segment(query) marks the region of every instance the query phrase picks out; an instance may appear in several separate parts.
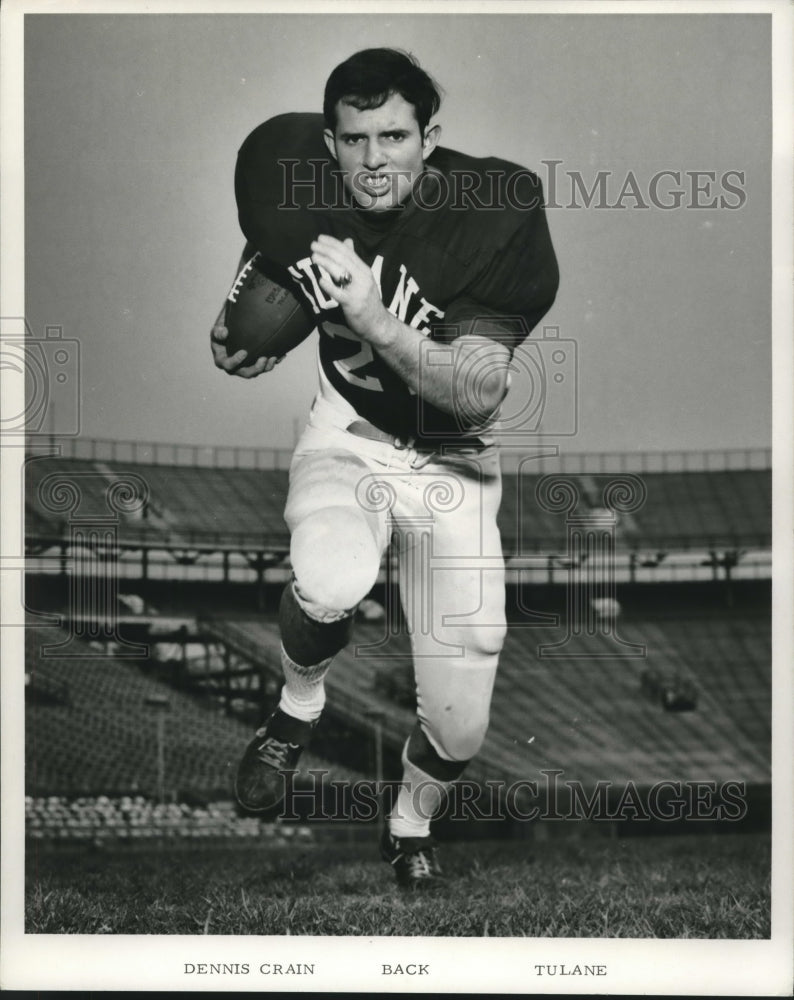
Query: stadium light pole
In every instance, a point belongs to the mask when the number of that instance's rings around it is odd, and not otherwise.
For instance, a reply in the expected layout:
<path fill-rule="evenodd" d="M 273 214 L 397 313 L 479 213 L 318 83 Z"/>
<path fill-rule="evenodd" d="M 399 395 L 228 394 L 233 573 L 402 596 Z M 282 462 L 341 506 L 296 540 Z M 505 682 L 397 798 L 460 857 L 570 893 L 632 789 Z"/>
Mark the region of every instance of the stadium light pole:
<path fill-rule="evenodd" d="M 155 709 L 156 713 L 157 774 L 158 799 L 160 804 L 164 804 L 165 798 L 165 712 L 170 706 L 169 698 L 163 694 L 156 693 L 149 695 L 145 698 L 145 704 Z"/>

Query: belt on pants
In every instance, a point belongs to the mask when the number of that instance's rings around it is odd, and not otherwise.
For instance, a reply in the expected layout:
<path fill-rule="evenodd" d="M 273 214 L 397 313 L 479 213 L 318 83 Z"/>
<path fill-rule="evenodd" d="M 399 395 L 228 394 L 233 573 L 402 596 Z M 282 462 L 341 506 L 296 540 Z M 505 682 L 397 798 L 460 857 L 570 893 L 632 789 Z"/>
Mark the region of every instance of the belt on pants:
<path fill-rule="evenodd" d="M 347 432 L 359 437 L 389 444 L 399 450 L 416 449 L 426 451 L 438 452 L 443 447 L 462 447 L 482 449 L 485 444 L 478 438 L 471 439 L 464 441 L 453 441 L 447 440 L 422 443 L 417 444 L 415 437 L 402 438 L 382 430 L 363 418 L 355 420 L 345 428 Z"/>
<path fill-rule="evenodd" d="M 415 448 L 415 439 L 411 437 L 404 439 L 384 431 L 374 425 L 368 421 L 360 418 L 355 420 L 345 428 L 347 432 L 363 438 L 389 444 L 399 450 Z"/>

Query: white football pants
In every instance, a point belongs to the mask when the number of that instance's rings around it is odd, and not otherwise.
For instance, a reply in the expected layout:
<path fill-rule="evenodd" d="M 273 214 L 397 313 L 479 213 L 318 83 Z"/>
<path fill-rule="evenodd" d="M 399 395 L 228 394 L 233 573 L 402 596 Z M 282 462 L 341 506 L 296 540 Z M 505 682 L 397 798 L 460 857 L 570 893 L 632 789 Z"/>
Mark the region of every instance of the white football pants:
<path fill-rule="evenodd" d="M 351 416 L 318 395 L 292 461 L 285 517 L 291 533 L 291 559 L 300 595 L 312 605 L 312 616 L 332 618 L 355 607 L 374 586 L 389 539 L 394 533 L 399 551 L 399 588 L 413 654 L 420 726 L 441 758 L 466 761 L 477 753 L 486 733 L 495 671 L 506 631 L 504 565 L 496 517 L 501 497 L 501 477 L 496 447 L 442 456 L 360 437 L 346 431 Z"/>

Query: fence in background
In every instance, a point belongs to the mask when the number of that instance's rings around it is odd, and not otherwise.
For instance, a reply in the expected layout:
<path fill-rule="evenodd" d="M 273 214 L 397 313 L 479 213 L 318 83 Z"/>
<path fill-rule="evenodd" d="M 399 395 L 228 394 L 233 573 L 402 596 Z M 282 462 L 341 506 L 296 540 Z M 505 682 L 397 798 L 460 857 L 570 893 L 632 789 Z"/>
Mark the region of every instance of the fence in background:
<path fill-rule="evenodd" d="M 771 468 L 771 448 L 743 448 L 719 450 L 695 450 L 537 454 L 524 446 L 516 448 L 508 441 L 503 444 L 502 459 L 504 471 L 514 471 L 520 467 L 532 472 L 553 472 L 577 474 L 602 473 L 702 472 L 706 471 L 759 470 Z M 130 441 L 104 439 L 64 438 L 52 441 L 52 454 L 67 458 L 173 466 L 190 466 L 216 468 L 274 469 L 287 470 L 293 453 L 291 448 L 255 448 Z M 556 450 L 554 446 L 543 444 L 540 438 L 536 452 Z"/>

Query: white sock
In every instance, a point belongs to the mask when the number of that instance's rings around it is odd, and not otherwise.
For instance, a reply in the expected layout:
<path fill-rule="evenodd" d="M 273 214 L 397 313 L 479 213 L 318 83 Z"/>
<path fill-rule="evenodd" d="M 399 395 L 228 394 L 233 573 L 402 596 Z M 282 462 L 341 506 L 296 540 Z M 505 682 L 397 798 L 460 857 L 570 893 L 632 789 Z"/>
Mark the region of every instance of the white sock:
<path fill-rule="evenodd" d="M 324 679 L 333 658 L 329 658 L 316 665 L 308 666 L 301 666 L 292 661 L 282 646 L 281 651 L 281 660 L 285 681 L 281 693 L 279 708 L 290 716 L 306 722 L 313 722 L 320 717 L 325 703 Z"/>
<path fill-rule="evenodd" d="M 414 837 L 427 837 L 430 832 L 430 820 L 438 812 L 446 792 L 452 783 L 442 781 L 431 776 L 411 762 L 407 756 L 407 742 L 402 752 L 403 772 L 403 779 L 395 805 L 389 817 L 388 824 L 390 833 L 397 838 Z"/>

